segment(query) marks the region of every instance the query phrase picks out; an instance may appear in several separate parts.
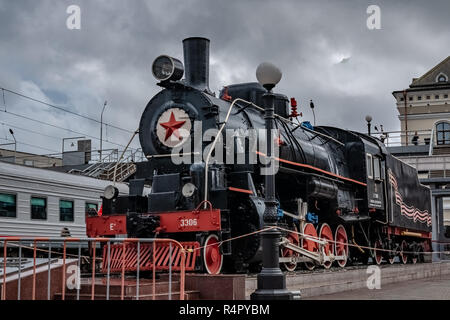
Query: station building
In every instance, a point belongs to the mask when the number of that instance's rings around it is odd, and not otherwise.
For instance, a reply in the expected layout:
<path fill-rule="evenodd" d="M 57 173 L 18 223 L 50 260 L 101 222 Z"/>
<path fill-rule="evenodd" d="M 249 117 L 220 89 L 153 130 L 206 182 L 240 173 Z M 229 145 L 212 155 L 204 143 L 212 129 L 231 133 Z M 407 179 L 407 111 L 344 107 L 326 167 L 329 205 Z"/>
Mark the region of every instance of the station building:
<path fill-rule="evenodd" d="M 450 242 L 450 97 L 450 55 L 419 78 L 413 78 L 408 88 L 395 91 L 392 93 L 396 101 L 396 105 L 401 126 L 401 131 L 393 132 L 382 132 L 384 141 L 391 153 L 417 169 L 421 182 L 431 187 L 433 197 L 432 206 L 436 214 L 433 226 L 437 228 L 433 232 L 433 241 L 439 245 L 434 249 L 447 250 L 450 246 L 444 242 Z"/>

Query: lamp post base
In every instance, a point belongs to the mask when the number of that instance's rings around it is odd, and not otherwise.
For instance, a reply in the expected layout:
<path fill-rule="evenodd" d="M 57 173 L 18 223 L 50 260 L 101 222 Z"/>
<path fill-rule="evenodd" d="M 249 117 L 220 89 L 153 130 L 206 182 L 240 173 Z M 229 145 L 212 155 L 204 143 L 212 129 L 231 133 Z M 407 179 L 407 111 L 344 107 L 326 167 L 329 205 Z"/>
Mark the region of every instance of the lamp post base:
<path fill-rule="evenodd" d="M 279 268 L 263 268 L 260 274 L 258 274 L 257 281 L 257 290 L 251 294 L 250 299 L 253 300 L 293 300 L 293 293 L 286 289 L 286 281 L 285 276 Z"/>
<path fill-rule="evenodd" d="M 263 249 L 263 267 L 257 278 L 257 290 L 250 295 L 251 300 L 293 300 L 293 294 L 286 289 L 286 278 L 279 266 L 279 245 L 280 233 L 278 230 L 272 229 L 273 230 L 268 230 L 262 233 Z"/>

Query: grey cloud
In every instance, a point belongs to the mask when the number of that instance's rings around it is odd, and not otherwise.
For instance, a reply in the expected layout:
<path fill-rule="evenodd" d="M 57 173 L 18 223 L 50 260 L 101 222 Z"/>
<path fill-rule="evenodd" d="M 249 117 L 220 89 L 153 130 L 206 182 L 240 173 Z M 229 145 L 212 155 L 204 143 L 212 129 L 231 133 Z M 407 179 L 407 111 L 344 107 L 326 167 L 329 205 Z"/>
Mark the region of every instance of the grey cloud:
<path fill-rule="evenodd" d="M 211 59 L 210 86 L 216 92 L 229 83 L 255 81 L 254 71 L 261 61 L 271 61 L 283 69 L 283 78 L 276 90 L 297 98 L 304 114 L 304 121 L 313 119 L 308 105 L 311 98 L 315 101 L 318 123 L 343 127 L 354 130 L 365 130 L 365 114 L 372 114 L 375 124 L 383 124 L 386 130 L 398 130 L 400 125 L 391 92 L 408 86 L 412 77 L 419 76 L 450 54 L 448 13 L 450 5 L 449 1 L 305 1 L 208 1 L 204 0 L 168 1 L 121 1 L 117 0 L 85 1 L 28 1 L 0 1 L 0 85 L 41 98 L 49 102 L 66 106 L 76 111 L 98 119 L 104 100 L 109 100 L 104 121 L 132 130 L 136 128 L 141 114 L 148 100 L 158 91 L 149 69 L 152 60 L 161 53 L 182 57 L 181 39 L 190 36 L 205 36 L 211 39 Z M 34 118 L 54 123 L 78 131 L 99 135 L 99 125 L 7 95 L 8 108 L 22 114 L 32 114 Z M 62 138 L 72 134 L 2 114 L 1 121 L 29 128 Z M 82 29 L 78 31 L 66 29 L 66 7 L 72 4 L 80 5 L 82 12 Z M 371 4 L 380 5 L 382 29 L 370 31 L 366 27 L 366 7 Z M 50 149 L 60 149 L 57 139 L 33 136 L 28 133 L 17 131 L 21 140 L 38 144 Z M 127 134 L 108 128 L 108 139 L 123 144 L 130 138 Z M 338 63 L 350 58 L 346 63 Z"/>

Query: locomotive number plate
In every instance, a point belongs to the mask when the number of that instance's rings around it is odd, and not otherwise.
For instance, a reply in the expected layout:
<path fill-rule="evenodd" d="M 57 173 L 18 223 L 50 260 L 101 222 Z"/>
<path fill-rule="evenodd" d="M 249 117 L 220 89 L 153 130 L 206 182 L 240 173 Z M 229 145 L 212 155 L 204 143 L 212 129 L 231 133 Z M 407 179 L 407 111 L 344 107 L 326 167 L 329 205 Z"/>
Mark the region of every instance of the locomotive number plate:
<path fill-rule="evenodd" d="M 180 219 L 180 228 L 186 227 L 197 226 L 198 224 L 198 220 L 196 219 Z"/>
<path fill-rule="evenodd" d="M 167 212 L 159 214 L 158 215 L 160 219 L 160 225 L 162 232 L 170 233 L 181 232 L 217 231 L 221 229 L 221 217 L 219 209 L 205 209 L 207 210 L 191 211 L 181 211 Z"/>

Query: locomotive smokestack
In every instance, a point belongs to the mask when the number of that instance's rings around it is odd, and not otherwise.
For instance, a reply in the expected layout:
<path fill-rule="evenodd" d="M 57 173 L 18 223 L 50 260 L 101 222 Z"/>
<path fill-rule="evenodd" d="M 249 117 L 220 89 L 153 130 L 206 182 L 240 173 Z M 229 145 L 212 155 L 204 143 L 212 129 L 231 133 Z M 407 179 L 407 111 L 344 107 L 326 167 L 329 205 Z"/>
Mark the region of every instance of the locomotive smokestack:
<path fill-rule="evenodd" d="M 210 92 L 209 85 L 209 39 L 200 37 L 191 37 L 183 40 L 184 61 L 185 71 L 185 77 L 187 84 L 201 91 L 205 91 Z"/>

